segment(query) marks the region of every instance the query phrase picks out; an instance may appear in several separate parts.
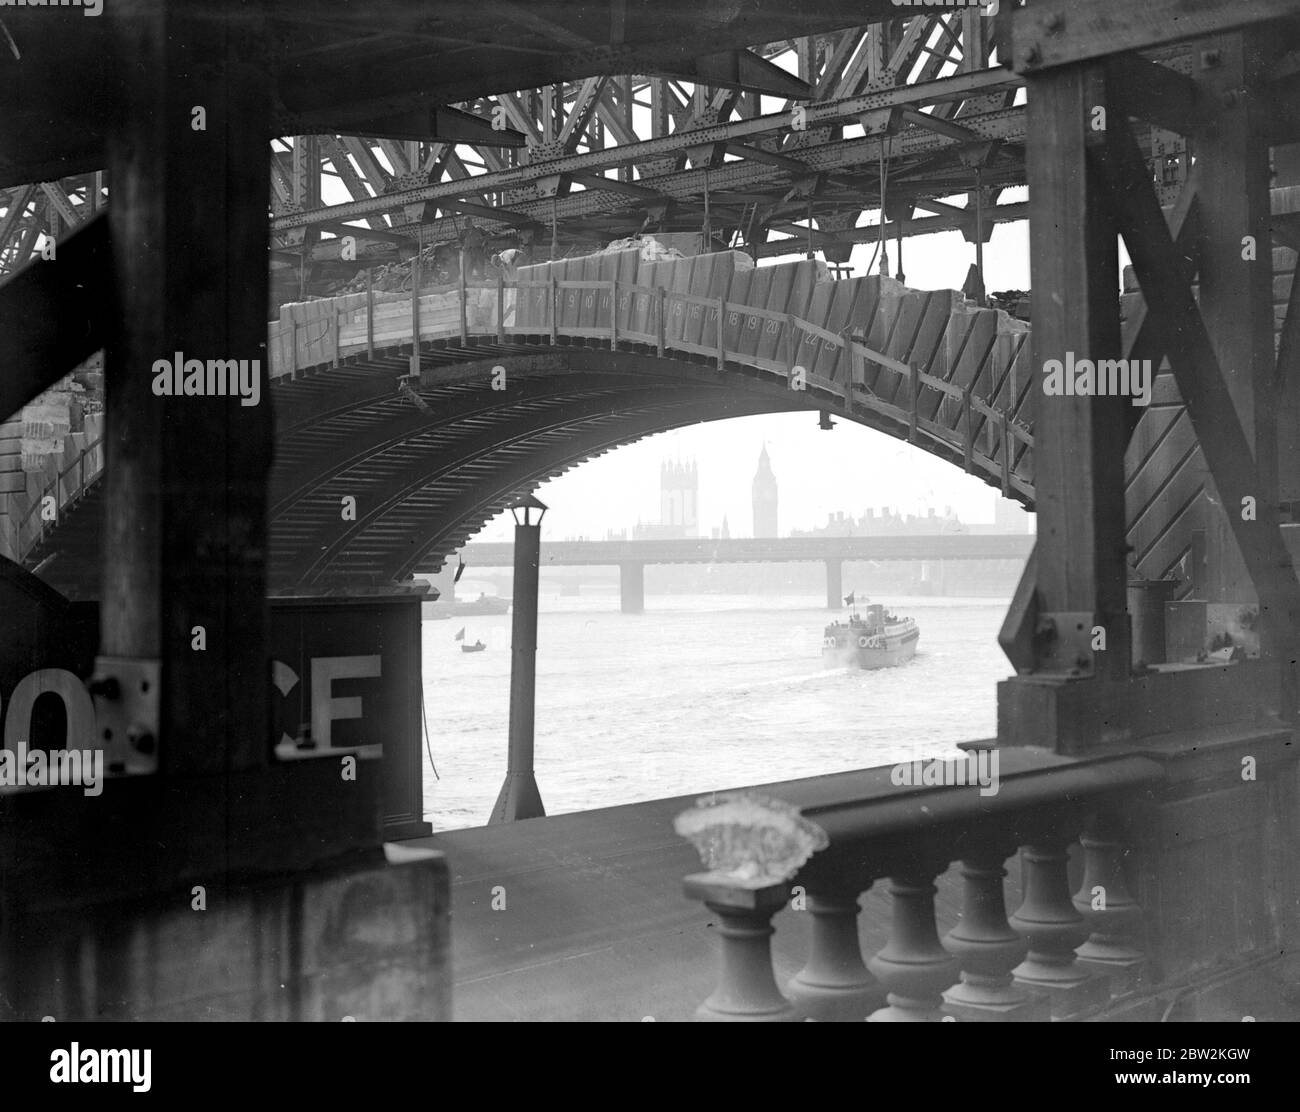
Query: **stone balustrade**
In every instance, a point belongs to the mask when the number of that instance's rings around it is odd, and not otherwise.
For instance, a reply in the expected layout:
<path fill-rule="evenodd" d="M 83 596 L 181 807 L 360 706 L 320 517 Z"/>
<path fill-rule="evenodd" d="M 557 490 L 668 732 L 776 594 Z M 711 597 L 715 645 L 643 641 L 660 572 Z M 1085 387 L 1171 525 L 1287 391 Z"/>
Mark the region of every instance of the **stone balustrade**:
<path fill-rule="evenodd" d="M 785 784 L 769 830 L 747 829 L 739 842 L 759 857 L 782 838 L 774 833 L 793 808 L 827 843 L 785 876 L 774 875 L 769 862 L 731 859 L 732 873 L 713 871 L 686 878 L 686 896 L 703 901 L 714 915 L 723 959 L 718 986 L 696 1017 L 731 1020 L 794 1020 L 898 1022 L 1070 1020 L 1094 1015 L 1142 982 L 1142 914 L 1125 881 L 1118 812 L 1111 805 L 1161 779 L 1160 764 L 1142 755 L 1070 759 L 1035 749 L 982 752 L 980 759 L 995 775 L 982 785 L 960 771 L 977 769 L 975 758 L 938 764 L 948 775 L 900 776 L 898 765 Z M 773 918 L 791 903 L 795 892 L 797 913 L 811 916 L 807 962 L 780 992 L 772 963 Z M 860 941 L 861 898 L 874 886 L 888 894 L 889 910 L 885 945 L 865 962 Z M 936 880 L 960 893 L 960 918 L 941 939 L 936 916 Z M 1007 867 L 1019 860 L 1019 905 L 1007 916 Z M 762 827 L 762 787 L 745 796 L 757 804 L 745 820 Z M 761 887 L 752 877 L 767 870 Z"/>

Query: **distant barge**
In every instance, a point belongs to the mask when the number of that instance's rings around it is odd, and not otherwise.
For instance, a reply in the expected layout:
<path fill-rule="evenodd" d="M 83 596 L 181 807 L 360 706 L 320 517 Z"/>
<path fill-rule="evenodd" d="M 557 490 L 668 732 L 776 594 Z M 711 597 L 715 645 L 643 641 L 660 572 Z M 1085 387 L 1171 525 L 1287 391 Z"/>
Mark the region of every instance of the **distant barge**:
<path fill-rule="evenodd" d="M 825 628 L 822 653 L 824 662 L 829 666 L 856 666 L 866 671 L 905 664 L 914 657 L 919 636 L 919 628 L 914 619 L 887 613 L 882 605 L 874 604 L 866 607 L 865 617 L 853 612 L 846 624 L 836 620 Z"/>
<path fill-rule="evenodd" d="M 442 620 L 454 617 L 492 615 L 503 615 L 509 612 L 510 601 L 499 596 L 489 596 L 481 593 L 477 600 L 444 602 L 438 601 L 424 602 L 422 606 L 422 616 L 426 619 Z"/>

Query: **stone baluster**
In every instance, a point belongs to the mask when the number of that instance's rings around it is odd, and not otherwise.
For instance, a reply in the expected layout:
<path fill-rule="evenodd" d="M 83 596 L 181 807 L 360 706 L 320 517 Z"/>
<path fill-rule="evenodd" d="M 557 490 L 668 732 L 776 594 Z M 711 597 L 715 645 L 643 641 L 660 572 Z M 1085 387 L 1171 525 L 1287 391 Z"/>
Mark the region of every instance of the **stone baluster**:
<path fill-rule="evenodd" d="M 963 902 L 961 921 L 943 938 L 946 949 L 958 958 L 962 980 L 944 993 L 945 1011 L 962 1021 L 1009 1022 L 1045 1021 L 1051 1018 L 1048 997 L 1025 989 L 1014 981 L 1012 971 L 1026 956 L 1027 944 L 1008 924 L 1005 907 L 1003 879 L 1007 874 L 1003 863 L 1013 850 L 991 850 L 962 860 Z"/>
<path fill-rule="evenodd" d="M 789 883 L 772 884 L 762 887 L 747 887 L 720 880 L 717 874 L 704 873 L 688 876 L 683 883 L 686 896 L 703 902 L 718 918 L 717 932 L 722 941 L 722 970 L 718 986 L 706 1001 L 696 1009 L 695 1018 L 702 1021 L 792 1021 L 800 1018 L 791 1004 L 780 992 L 773 973 L 770 942 L 774 930 L 770 918 L 788 902 L 791 891 Z"/>
<path fill-rule="evenodd" d="M 868 963 L 868 967 L 887 991 L 887 1006 L 873 1013 L 868 1020 L 874 1022 L 926 1022 L 942 1020 L 943 991 L 954 983 L 958 976 L 958 964 L 939 942 L 934 915 L 934 877 L 946 866 L 891 876 L 889 889 L 892 901 L 891 936 L 883 949 Z"/>
<path fill-rule="evenodd" d="M 1142 982 L 1146 964 L 1142 943 L 1143 926 L 1140 906 L 1129 892 L 1123 870 L 1124 847 L 1118 842 L 1105 836 L 1112 827 L 1103 819 L 1094 819 L 1080 840 L 1085 852 L 1085 867 L 1082 885 L 1072 901 L 1092 933 L 1076 951 L 1079 963 L 1088 969 L 1108 976 L 1112 996 L 1134 991 Z"/>
<path fill-rule="evenodd" d="M 863 963 L 858 933 L 859 896 L 857 891 L 827 887 L 810 886 L 806 896 L 806 912 L 812 916 L 810 953 L 806 966 L 788 982 L 786 993 L 805 1017 L 821 1021 L 859 1022 L 885 1004 L 883 988 Z"/>
<path fill-rule="evenodd" d="M 1050 998 L 1053 1019 L 1068 1019 L 1107 1001 L 1109 994 L 1106 980 L 1078 963 L 1074 950 L 1089 935 L 1083 919 L 1073 905 L 1069 888 L 1067 843 L 1063 840 L 1042 842 L 1024 847 L 1021 856 L 1024 873 L 1024 896 L 1022 904 L 1010 919 L 1010 925 L 1028 940 L 1028 956 L 1012 973 L 1016 981 L 1029 988 L 1046 993 Z"/>

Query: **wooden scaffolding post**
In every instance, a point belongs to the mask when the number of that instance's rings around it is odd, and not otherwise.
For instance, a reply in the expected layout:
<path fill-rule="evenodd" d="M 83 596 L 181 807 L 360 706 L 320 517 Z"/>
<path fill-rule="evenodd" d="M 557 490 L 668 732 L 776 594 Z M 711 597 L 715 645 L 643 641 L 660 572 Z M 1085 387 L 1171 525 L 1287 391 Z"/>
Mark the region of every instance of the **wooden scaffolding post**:
<path fill-rule="evenodd" d="M 1124 464 L 1127 398 L 1047 394 L 1048 370 L 1071 361 L 1120 358 L 1117 231 L 1087 160 L 1087 146 L 1103 139 L 1089 128 L 1096 106 L 1108 106 L 1102 66 L 1078 63 L 1030 75 L 1027 114 L 1027 175 L 1030 205 L 1034 388 L 1044 392 L 1036 401 L 1035 480 L 1038 528 L 1036 572 L 1037 610 L 1029 671 L 1062 681 L 1097 680 L 1126 681 L 1130 670 L 1126 590 Z M 999 689 L 999 736 L 1012 743 L 1038 737 L 1037 744 L 1060 744 L 1058 719 L 1042 691 L 1030 695 L 1017 677 Z M 1073 738 L 1075 747 L 1093 739 Z"/>
<path fill-rule="evenodd" d="M 462 247 L 459 256 L 458 291 L 459 295 L 459 318 L 460 342 L 463 348 L 468 342 L 467 284 L 466 279 L 466 253 Z"/>
<path fill-rule="evenodd" d="M 1241 425 L 1252 447 L 1257 471 L 1257 502 L 1278 503 L 1278 478 L 1270 174 L 1270 151 L 1264 128 L 1272 124 L 1276 108 L 1260 97 L 1267 78 L 1265 37 L 1256 30 L 1207 39 L 1198 49 L 1216 56 L 1219 64 L 1192 70 L 1211 118 L 1195 139 L 1198 175 L 1197 204 L 1208 217 L 1201 224 L 1198 304 Z M 1229 567 L 1211 567 L 1210 601 L 1237 602 L 1250 587 L 1236 554 L 1230 526 L 1222 514 L 1213 514 L 1209 521 L 1213 549 L 1227 558 L 1214 561 Z M 1260 617 L 1264 650 L 1278 642 L 1277 614 L 1266 610 Z"/>
<path fill-rule="evenodd" d="M 374 307 L 373 268 L 366 268 L 366 309 L 367 331 L 367 359 L 374 360 Z"/>
<path fill-rule="evenodd" d="M 412 284 L 410 314 L 412 337 L 412 346 L 409 361 L 409 373 L 413 376 L 418 376 L 420 372 L 420 292 L 422 280 L 422 268 L 421 264 L 422 244 L 420 240 L 420 229 L 417 229 L 417 250 L 412 262 L 411 276 Z"/>
<path fill-rule="evenodd" d="M 109 213 L 120 326 L 107 346 L 107 484 L 103 552 L 102 657 L 157 661 L 162 665 L 158 747 L 160 772 L 169 776 L 220 776 L 266 766 L 270 750 L 268 679 L 269 641 L 266 597 L 267 489 L 272 443 L 271 402 L 265 357 L 267 296 L 266 139 L 270 122 L 269 68 L 260 57 L 267 41 L 259 10 L 219 2 L 200 11 L 142 0 L 115 24 L 115 50 L 133 63 L 123 69 L 129 106 L 109 143 L 109 175 L 115 194 Z M 148 367 L 178 350 L 187 358 L 247 360 L 257 369 L 258 404 L 237 396 L 154 396 Z M 222 114 L 213 130 L 195 133 L 189 124 L 195 103 Z M 196 627 L 202 627 L 206 649 L 193 650 Z M 211 832 L 213 852 L 225 853 L 220 832 Z"/>
<path fill-rule="evenodd" d="M 497 288 L 497 335 L 498 343 L 504 344 L 506 338 L 505 323 L 505 296 L 504 271 L 499 271 L 497 277 L 498 281 Z"/>

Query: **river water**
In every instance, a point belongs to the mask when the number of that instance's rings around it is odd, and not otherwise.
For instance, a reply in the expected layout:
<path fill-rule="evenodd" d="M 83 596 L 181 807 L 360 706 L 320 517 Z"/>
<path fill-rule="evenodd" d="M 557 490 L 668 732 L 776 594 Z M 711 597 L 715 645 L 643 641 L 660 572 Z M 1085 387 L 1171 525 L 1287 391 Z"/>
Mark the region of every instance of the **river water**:
<path fill-rule="evenodd" d="M 549 815 L 873 766 L 923 756 L 952 756 L 954 742 L 991 737 L 996 733 L 995 683 L 1013 672 L 994 640 L 1008 603 L 1005 599 L 882 598 L 896 613 L 915 617 L 922 631 L 916 658 L 904 667 L 874 671 L 822 667 L 819 648 L 829 615 L 816 598 L 726 595 L 647 596 L 645 614 L 620 614 L 617 590 L 565 598 L 545 590 L 539 608 L 535 741 L 537 781 Z M 423 622 L 424 693 L 434 774 L 425 758 L 424 815 L 437 831 L 485 824 L 504 778 L 507 747 L 511 617 L 505 616 Z M 486 652 L 464 655 L 452 637 L 464 623 L 467 641 L 483 640 Z"/>

